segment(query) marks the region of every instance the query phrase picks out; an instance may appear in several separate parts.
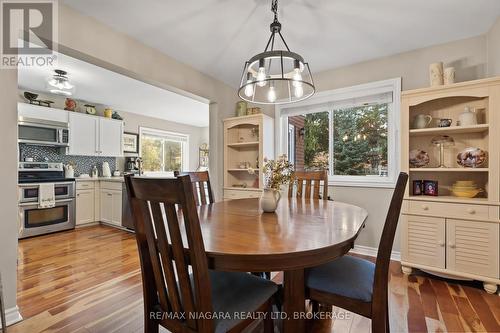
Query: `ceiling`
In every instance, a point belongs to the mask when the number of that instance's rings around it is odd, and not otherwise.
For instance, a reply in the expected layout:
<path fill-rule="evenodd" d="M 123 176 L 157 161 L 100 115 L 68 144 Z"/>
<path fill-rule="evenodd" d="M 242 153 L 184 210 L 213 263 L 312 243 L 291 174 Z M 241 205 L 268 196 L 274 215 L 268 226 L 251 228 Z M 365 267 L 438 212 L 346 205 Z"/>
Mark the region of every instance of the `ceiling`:
<path fill-rule="evenodd" d="M 209 108 L 208 103 L 204 103 L 161 88 L 157 87 L 79 60 L 59 53 L 57 57 L 58 61 L 57 68 L 67 71 L 71 82 L 76 88 L 73 98 L 82 100 L 87 102 L 109 106 L 115 110 L 129 112 L 199 127 L 209 127 Z M 22 67 L 21 65 L 18 69 L 18 84 L 21 89 L 42 92 L 46 91 L 46 80 L 53 75 L 53 68 L 42 66 Z"/>
<path fill-rule="evenodd" d="M 292 51 L 300 53 L 310 63 L 312 72 L 317 72 L 380 57 L 482 34 L 488 31 L 500 13 L 500 0 L 289 0 L 282 0 L 279 4 L 280 21 L 283 25 L 283 34 Z M 268 27 L 272 20 L 270 9 L 270 0 L 138 0 L 62 0 L 68 5 L 169 55 L 174 58 L 233 86 L 238 86 L 244 61 L 263 50 L 270 33 Z"/>

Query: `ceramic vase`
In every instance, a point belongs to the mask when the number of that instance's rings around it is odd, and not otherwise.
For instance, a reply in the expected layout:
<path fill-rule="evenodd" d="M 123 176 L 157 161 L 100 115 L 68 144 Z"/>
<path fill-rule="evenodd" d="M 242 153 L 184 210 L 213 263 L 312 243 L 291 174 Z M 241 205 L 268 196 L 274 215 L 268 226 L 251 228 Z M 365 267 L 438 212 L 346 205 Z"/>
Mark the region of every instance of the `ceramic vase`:
<path fill-rule="evenodd" d="M 281 195 L 279 191 L 272 189 L 264 189 L 262 195 L 260 199 L 260 205 L 262 210 L 266 213 L 272 213 L 276 211 L 280 198 L 281 200 Z"/>
<path fill-rule="evenodd" d="M 453 67 L 448 67 L 444 69 L 444 75 L 443 73 L 444 80 L 444 84 L 447 85 L 455 83 L 455 68 Z"/>
<path fill-rule="evenodd" d="M 430 83 L 431 87 L 436 86 L 443 85 L 443 64 L 442 62 L 438 62 L 436 63 L 432 63 L 429 67 Z"/>

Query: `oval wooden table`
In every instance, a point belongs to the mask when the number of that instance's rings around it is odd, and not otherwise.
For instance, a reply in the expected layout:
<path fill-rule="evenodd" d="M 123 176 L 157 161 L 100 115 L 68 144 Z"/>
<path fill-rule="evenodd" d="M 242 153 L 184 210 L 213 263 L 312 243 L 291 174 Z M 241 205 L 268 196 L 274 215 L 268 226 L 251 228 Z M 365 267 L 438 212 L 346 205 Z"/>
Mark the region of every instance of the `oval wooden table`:
<path fill-rule="evenodd" d="M 219 202 L 199 207 L 198 210 L 205 248 L 209 259 L 210 268 L 218 270 L 251 272 L 284 271 L 284 300 L 283 309 L 288 317 L 296 320 L 284 320 L 284 332 L 305 332 L 305 321 L 294 315 L 305 312 L 304 269 L 328 262 L 345 254 L 351 249 L 367 217 L 367 212 L 362 208 L 344 203 L 314 199 L 282 198 L 276 213 L 262 213 L 259 207 L 259 199 L 242 199 Z"/>

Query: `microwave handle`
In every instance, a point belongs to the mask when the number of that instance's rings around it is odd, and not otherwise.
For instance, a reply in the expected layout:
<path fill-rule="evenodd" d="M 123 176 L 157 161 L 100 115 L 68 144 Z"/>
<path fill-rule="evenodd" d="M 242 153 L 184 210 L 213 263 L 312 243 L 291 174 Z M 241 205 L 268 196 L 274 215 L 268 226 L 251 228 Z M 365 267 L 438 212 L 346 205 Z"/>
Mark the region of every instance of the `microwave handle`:
<path fill-rule="evenodd" d="M 19 207 L 34 206 L 38 206 L 38 202 L 27 202 L 25 203 L 19 203 L 18 205 Z M 74 200 L 74 198 L 70 198 L 68 199 L 57 200 L 54 202 L 59 203 L 70 202 Z"/>

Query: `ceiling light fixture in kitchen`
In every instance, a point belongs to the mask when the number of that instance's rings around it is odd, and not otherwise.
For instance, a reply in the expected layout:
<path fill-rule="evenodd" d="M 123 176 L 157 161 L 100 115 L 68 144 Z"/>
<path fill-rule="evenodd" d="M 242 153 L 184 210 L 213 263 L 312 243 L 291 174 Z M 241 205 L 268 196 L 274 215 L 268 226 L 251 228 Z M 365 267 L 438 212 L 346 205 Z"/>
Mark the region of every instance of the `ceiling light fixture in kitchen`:
<path fill-rule="evenodd" d="M 62 70 L 56 69 L 54 75 L 48 79 L 47 84 L 47 89 L 50 93 L 67 96 L 71 96 L 74 93 L 75 87 L 74 85 L 70 83 L 66 71 Z"/>
<path fill-rule="evenodd" d="M 274 19 L 270 26 L 271 34 L 265 48 L 264 52 L 258 54 L 249 59 L 245 64 L 238 93 L 239 97 L 247 101 L 259 104 L 281 104 L 297 102 L 311 97 L 315 91 L 312 75 L 309 66 L 300 55 L 291 51 L 290 50 L 281 33 L 281 24 L 278 20 L 278 0 L 272 0 L 271 10 L 274 14 Z M 275 50 L 275 38 L 277 34 L 280 38 L 286 50 Z"/>

